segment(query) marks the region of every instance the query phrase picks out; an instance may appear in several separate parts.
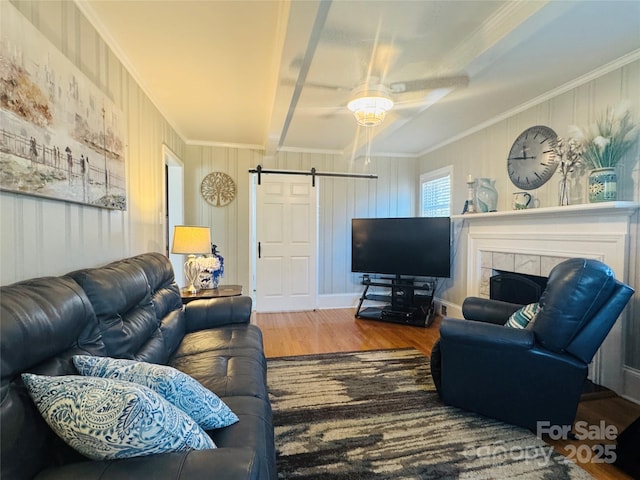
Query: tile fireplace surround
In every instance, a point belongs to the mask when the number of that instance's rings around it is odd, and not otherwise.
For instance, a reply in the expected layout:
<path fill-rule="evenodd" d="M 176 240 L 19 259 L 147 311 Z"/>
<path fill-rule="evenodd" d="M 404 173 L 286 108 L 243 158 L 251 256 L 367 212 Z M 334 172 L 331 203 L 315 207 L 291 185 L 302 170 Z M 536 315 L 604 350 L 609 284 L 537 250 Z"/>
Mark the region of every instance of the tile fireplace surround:
<path fill-rule="evenodd" d="M 489 279 L 496 270 L 546 276 L 555 265 L 567 258 L 577 257 L 598 259 L 610 266 L 618 279 L 628 282 L 629 249 L 629 229 L 631 217 L 640 207 L 638 202 L 607 202 L 579 205 L 451 216 L 455 222 L 463 221 L 468 225 L 467 240 L 467 296 L 489 297 Z M 624 385 L 622 323 L 621 318 L 614 326 L 590 366 L 589 378 L 595 382 L 621 393 Z"/>

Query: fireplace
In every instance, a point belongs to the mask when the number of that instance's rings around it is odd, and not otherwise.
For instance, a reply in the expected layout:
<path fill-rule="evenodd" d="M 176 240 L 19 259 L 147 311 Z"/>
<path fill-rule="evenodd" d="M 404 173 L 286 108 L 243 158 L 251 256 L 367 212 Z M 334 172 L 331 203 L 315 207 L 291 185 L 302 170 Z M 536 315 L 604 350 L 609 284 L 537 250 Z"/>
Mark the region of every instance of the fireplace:
<path fill-rule="evenodd" d="M 557 264 L 572 256 L 536 255 L 524 251 L 520 253 L 506 250 L 500 251 L 493 251 L 488 248 L 479 250 L 480 262 L 480 273 L 476 296 L 491 298 L 525 304 L 536 302 L 545 287 L 550 272 Z M 492 282 L 496 283 L 496 275 L 505 275 L 508 280 L 524 284 L 527 289 L 531 288 L 536 291 L 527 296 L 527 300 L 537 295 L 536 299 L 527 302 L 511 300 L 507 300 L 503 294 L 492 293 Z M 536 283 L 539 289 L 532 286 L 530 282 Z M 513 290 L 512 286 L 507 289 Z"/>
<path fill-rule="evenodd" d="M 454 221 L 461 221 L 468 225 L 467 244 L 466 296 L 477 296 L 489 298 L 491 279 L 496 271 L 547 277 L 554 266 L 568 258 L 577 257 L 598 259 L 610 266 L 619 280 L 628 282 L 627 275 L 629 256 L 629 231 L 630 217 L 640 208 L 640 204 L 632 202 L 606 202 L 606 203 L 544 208 L 453 216 Z M 594 382 L 624 395 L 624 384 L 640 384 L 637 372 L 623 368 L 623 327 L 625 311 L 616 323 L 602 345 L 590 367 L 589 378 Z"/>
<path fill-rule="evenodd" d="M 490 298 L 496 300 L 525 305 L 532 303 L 538 302 L 547 282 L 547 278 L 540 276 L 513 272 L 497 271 L 490 279 L 489 284 Z"/>

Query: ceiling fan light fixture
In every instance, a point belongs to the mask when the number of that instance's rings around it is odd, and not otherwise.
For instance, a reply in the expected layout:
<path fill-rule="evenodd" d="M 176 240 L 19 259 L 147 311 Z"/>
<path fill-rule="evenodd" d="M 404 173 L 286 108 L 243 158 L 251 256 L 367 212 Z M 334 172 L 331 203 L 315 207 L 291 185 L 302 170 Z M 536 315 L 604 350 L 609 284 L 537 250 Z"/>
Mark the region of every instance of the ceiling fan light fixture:
<path fill-rule="evenodd" d="M 386 112 L 392 108 L 394 104 L 392 100 L 386 96 L 381 95 L 377 96 L 369 96 L 356 98 L 350 101 L 347 106 L 349 110 L 353 112 L 356 119 L 359 124 L 365 126 L 376 126 L 383 122 L 386 115 Z"/>

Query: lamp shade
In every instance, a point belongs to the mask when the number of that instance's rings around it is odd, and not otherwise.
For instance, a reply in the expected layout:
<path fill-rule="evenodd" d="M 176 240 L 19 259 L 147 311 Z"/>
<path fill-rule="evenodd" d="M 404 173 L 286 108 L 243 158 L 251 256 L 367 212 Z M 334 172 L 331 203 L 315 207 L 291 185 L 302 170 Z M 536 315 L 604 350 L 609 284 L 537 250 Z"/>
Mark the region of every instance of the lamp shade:
<path fill-rule="evenodd" d="M 172 253 L 177 254 L 198 254 L 211 253 L 211 236 L 209 227 L 195 226 L 175 226 L 174 231 L 172 249 Z"/>

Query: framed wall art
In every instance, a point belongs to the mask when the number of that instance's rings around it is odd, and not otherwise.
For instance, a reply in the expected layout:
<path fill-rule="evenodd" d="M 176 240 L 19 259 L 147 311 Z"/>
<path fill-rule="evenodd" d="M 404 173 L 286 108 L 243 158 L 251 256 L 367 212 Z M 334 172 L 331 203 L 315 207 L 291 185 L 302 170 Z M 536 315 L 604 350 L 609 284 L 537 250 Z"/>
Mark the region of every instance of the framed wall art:
<path fill-rule="evenodd" d="M 2 7 L 2 35 L 0 43 L 0 190 L 119 210 L 126 210 L 125 146 L 123 114 L 110 99 L 77 68 L 16 9 L 7 2 Z"/>

